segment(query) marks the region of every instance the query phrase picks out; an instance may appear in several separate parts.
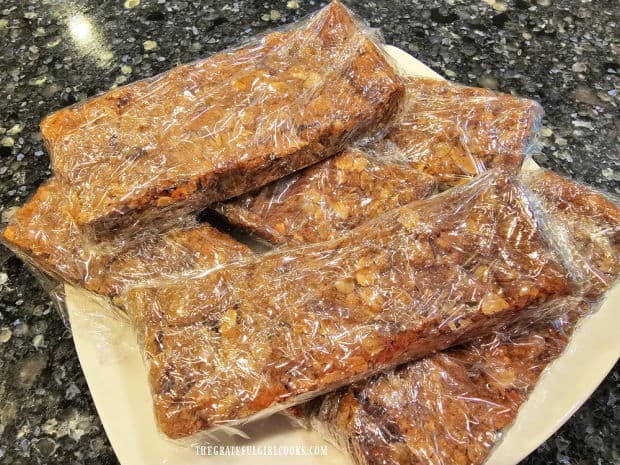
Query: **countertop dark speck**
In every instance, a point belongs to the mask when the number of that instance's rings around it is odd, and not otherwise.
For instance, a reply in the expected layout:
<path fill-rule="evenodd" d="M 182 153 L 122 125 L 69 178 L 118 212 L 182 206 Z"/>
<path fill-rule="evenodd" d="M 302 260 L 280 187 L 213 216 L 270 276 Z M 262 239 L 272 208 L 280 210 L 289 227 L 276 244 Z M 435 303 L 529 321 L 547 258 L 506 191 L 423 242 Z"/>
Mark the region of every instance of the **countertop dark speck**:
<path fill-rule="evenodd" d="M 574 178 L 620 194 L 620 77 L 619 9 L 617 0 L 484 0 L 379 0 L 349 2 L 356 12 L 384 34 L 387 42 L 405 49 L 451 80 L 510 92 L 541 101 L 546 111 L 542 132 L 543 154 L 535 158 L 539 163 Z M 181 63 L 208 55 L 273 26 L 291 22 L 322 6 L 316 1 L 200 1 L 126 0 L 39 1 L 5 0 L 0 3 L 0 207 L 3 224 L 51 173 L 38 125 L 45 114 L 110 88 L 152 75 Z M 116 459 L 95 410 L 75 352 L 71 336 L 43 289 L 21 262 L 4 248 L 0 250 L 0 464 L 117 464 Z M 554 435 L 525 460 L 524 464 L 620 464 L 620 372 L 618 363 L 587 403 Z"/>

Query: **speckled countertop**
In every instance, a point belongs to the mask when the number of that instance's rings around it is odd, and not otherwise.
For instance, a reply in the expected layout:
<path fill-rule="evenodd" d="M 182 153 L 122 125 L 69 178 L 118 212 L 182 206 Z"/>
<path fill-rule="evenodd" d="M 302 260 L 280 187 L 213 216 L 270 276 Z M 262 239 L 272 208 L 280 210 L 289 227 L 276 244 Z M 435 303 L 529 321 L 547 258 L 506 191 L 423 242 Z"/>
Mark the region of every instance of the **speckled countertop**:
<path fill-rule="evenodd" d="M 617 0 L 509 0 L 377 0 L 348 2 L 372 26 L 382 30 L 387 41 L 408 51 L 448 78 L 465 84 L 479 85 L 533 98 L 542 102 L 547 114 L 542 131 L 544 154 L 536 158 L 540 164 L 609 191 L 620 193 L 620 77 L 619 10 Z M 109 88 L 163 71 L 177 64 L 208 55 L 267 28 L 292 21 L 321 6 L 316 1 L 265 1 L 61 0 L 3 0 L 0 5 L 0 211 L 3 223 L 51 172 L 37 124 L 45 114 Z M 0 464 L 117 464 L 92 402 L 69 334 L 37 280 L 4 247 L 0 250 Z M 588 402 L 559 431 L 526 460 L 525 464 L 620 464 L 620 370 L 618 364 Z"/>

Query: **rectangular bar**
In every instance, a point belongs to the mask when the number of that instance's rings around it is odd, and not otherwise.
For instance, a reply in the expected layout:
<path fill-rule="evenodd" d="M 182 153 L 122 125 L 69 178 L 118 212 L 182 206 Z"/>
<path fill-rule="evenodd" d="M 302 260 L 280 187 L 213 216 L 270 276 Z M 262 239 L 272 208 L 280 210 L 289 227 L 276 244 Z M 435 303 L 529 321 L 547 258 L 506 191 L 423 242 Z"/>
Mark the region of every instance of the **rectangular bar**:
<path fill-rule="evenodd" d="M 578 320 L 589 312 L 590 304 L 577 296 L 573 298 L 559 298 L 553 305 L 563 306 L 560 319 L 518 325 L 507 332 L 478 340 L 465 346 L 433 355 L 291 409 L 290 413 L 303 425 L 321 432 L 327 439 L 338 444 L 357 465 L 376 465 L 403 463 L 458 465 L 462 464 L 479 465 L 484 462 L 505 428 L 512 422 L 546 367 L 562 353 Z M 598 299 L 614 282 L 620 273 L 620 209 L 603 195 L 547 170 L 537 170 L 522 176 L 542 204 L 546 215 L 567 231 L 573 261 L 586 272 L 589 279 L 583 293 L 589 299 Z"/>
<path fill-rule="evenodd" d="M 236 196 L 291 173 L 336 153 L 358 137 L 381 128 L 397 109 L 403 93 L 402 85 L 379 47 L 341 3 L 335 1 L 296 27 L 266 35 L 241 48 L 225 51 L 203 60 L 175 68 L 164 74 L 116 89 L 48 116 L 41 124 L 42 133 L 49 150 L 54 171 L 67 188 L 70 211 L 78 226 L 97 241 L 122 232 L 129 235 L 144 226 L 166 228 L 166 220 L 203 208 L 212 202 Z"/>
<path fill-rule="evenodd" d="M 17 211 L 2 236 L 5 243 L 23 259 L 33 266 L 40 269 L 57 280 L 85 288 L 98 294 L 115 299 L 128 284 L 146 281 L 201 267 L 207 268 L 251 253 L 247 247 L 207 224 L 199 224 L 188 218 L 175 228 L 161 235 L 147 235 L 130 245 L 117 242 L 103 247 L 94 248 L 85 243 L 69 213 L 59 184 L 55 178 L 40 187 L 29 201 Z"/>
<path fill-rule="evenodd" d="M 481 339 L 465 346 L 438 353 L 397 369 L 311 401 L 290 410 L 300 423 L 317 431 L 329 441 L 336 444 L 357 465 L 413 464 L 428 465 L 483 465 L 494 445 L 501 439 L 503 430 L 514 421 L 520 407 L 525 401 L 546 367 L 564 351 L 579 316 L 587 313 L 589 307 L 584 302 L 571 317 L 531 328 L 531 333 L 510 336 L 503 334 Z"/>
<path fill-rule="evenodd" d="M 543 115 L 543 108 L 535 101 L 485 89 L 456 85 L 447 81 L 412 77 L 405 80 L 406 99 L 393 127 L 379 144 L 384 147 L 396 146 L 402 151 L 412 168 L 438 178 L 442 190 L 468 181 L 488 169 L 499 167 L 516 174 L 525 156 L 535 147 L 535 137 Z"/>
<path fill-rule="evenodd" d="M 565 225 L 572 244 L 566 251 L 574 264 L 581 269 L 590 283 L 588 297 L 597 298 L 614 283 L 620 273 L 620 208 L 610 197 L 548 170 L 541 169 L 530 172 L 524 172 L 521 176 L 524 182 L 538 197 L 548 215 L 561 224 Z"/>
<path fill-rule="evenodd" d="M 382 370 L 484 334 L 524 315 L 523 309 L 533 303 L 544 302 L 549 296 L 566 294 L 570 287 L 567 273 L 541 231 L 521 187 L 508 176 L 494 170 L 468 185 L 387 213 L 330 242 L 280 250 L 179 281 L 129 289 L 125 304 L 131 314 L 147 313 L 141 319 L 161 326 L 153 329 L 147 357 L 157 419 L 162 430 L 171 437 L 181 437 L 222 424 L 232 424 L 291 406 Z"/>
<path fill-rule="evenodd" d="M 436 191 L 437 181 L 432 177 L 411 169 L 400 160 L 394 160 L 357 149 L 349 149 L 336 156 L 266 186 L 257 191 L 216 205 L 214 209 L 233 224 L 238 225 L 273 244 L 298 244 L 319 242 L 337 238 L 345 231 L 352 229 L 367 220 L 376 217 L 386 211 L 429 196 Z"/>
<path fill-rule="evenodd" d="M 259 237 L 275 244 L 292 243 L 311 243 L 336 238 L 341 233 L 387 210 L 432 195 L 437 187 L 443 190 L 468 180 L 489 168 L 499 167 L 515 173 L 531 145 L 542 114 L 542 108 L 533 101 L 481 89 L 466 87 L 435 79 L 409 77 L 404 79 L 406 94 L 402 109 L 392 122 L 386 138 L 368 146 L 349 150 L 331 160 L 327 160 L 258 190 L 216 205 L 215 209 L 232 223 L 249 230 Z"/>

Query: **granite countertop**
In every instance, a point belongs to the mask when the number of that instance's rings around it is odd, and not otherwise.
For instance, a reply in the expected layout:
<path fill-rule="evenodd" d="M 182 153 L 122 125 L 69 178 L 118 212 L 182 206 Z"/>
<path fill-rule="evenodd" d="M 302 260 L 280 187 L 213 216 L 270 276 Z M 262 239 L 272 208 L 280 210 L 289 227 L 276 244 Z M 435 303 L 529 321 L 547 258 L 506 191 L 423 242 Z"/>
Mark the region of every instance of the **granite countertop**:
<path fill-rule="evenodd" d="M 381 28 L 387 42 L 409 51 L 441 74 L 457 82 L 510 92 L 541 101 L 546 111 L 542 130 L 543 154 L 535 158 L 541 165 L 612 192 L 620 193 L 620 78 L 619 10 L 617 0 L 417 0 L 349 1 L 354 10 L 374 27 Z M 227 1 L 135 0 L 41 0 L 37 1 L 7 0 L 0 4 L 0 212 L 3 224 L 50 174 L 49 160 L 37 127 L 43 115 L 110 88 L 161 72 L 175 65 L 209 55 L 268 28 L 293 21 L 321 6 L 318 1 L 302 0 Z M 15 256 L 0 246 L 0 464 L 117 464 L 116 460 L 96 412 L 78 361 L 70 334 L 38 281 Z M 523 463 L 528 464 L 620 464 L 620 369 L 618 363 L 594 394 L 569 421 Z"/>

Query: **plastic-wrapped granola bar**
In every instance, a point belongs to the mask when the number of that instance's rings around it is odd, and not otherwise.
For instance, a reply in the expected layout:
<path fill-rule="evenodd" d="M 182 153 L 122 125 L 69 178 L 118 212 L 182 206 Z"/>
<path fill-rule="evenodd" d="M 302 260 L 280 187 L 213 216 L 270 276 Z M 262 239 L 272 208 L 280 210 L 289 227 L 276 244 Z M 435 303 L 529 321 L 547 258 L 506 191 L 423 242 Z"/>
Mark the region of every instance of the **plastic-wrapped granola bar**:
<path fill-rule="evenodd" d="M 386 148 L 393 144 L 405 153 L 407 160 L 413 168 L 437 177 L 445 189 L 468 180 L 489 168 L 500 167 L 512 172 L 518 171 L 524 156 L 535 148 L 534 140 L 543 112 L 539 104 L 533 101 L 479 88 L 466 87 L 432 79 L 410 78 L 405 82 L 407 95 L 402 109 L 393 127 L 381 143 Z"/>
<path fill-rule="evenodd" d="M 574 326 L 574 317 L 587 312 L 588 306 L 584 304 L 572 319 L 560 319 L 553 323 L 535 325 L 527 332 L 512 336 L 501 334 L 481 339 L 462 347 L 451 349 L 405 365 L 397 369 L 311 401 L 295 408 L 294 413 L 301 423 L 316 430 L 344 451 L 359 465 L 399 465 L 404 464 L 437 465 L 480 465 L 485 461 L 494 445 L 501 437 L 502 430 L 510 424 L 547 365 L 564 350 Z"/>
<path fill-rule="evenodd" d="M 2 239 L 14 252 L 30 265 L 44 272 L 55 280 L 79 286 L 108 298 L 115 299 L 126 285 L 155 278 L 160 278 L 200 267 L 211 267 L 249 253 L 248 248 L 207 224 L 201 224 L 191 217 L 180 220 L 176 227 L 160 235 L 143 235 L 140 240 L 127 245 L 120 242 L 109 243 L 96 248 L 88 246 L 67 209 L 64 196 L 57 180 L 53 179 L 40 187 L 32 198 L 16 213 L 8 227 L 4 230 Z"/>
<path fill-rule="evenodd" d="M 128 290 L 125 303 L 131 316 L 148 324 L 146 356 L 157 419 L 162 430 L 175 439 L 224 424 L 231 424 L 291 406 L 398 364 L 485 334 L 517 319 L 541 316 L 527 313 L 534 303 L 542 305 L 552 296 L 566 295 L 572 289 L 567 269 L 563 266 L 552 243 L 542 229 L 522 188 L 511 176 L 492 170 L 466 186 L 391 211 L 330 242 L 280 250 L 170 282 L 153 283 Z"/>
<path fill-rule="evenodd" d="M 257 236 L 274 244 L 311 243 L 333 239 L 365 221 L 389 210 L 429 196 L 436 191 L 437 181 L 431 176 L 412 170 L 401 160 L 392 160 L 358 149 L 349 149 L 337 156 L 324 161 L 295 174 L 270 184 L 257 191 L 218 205 L 215 210 L 222 214 L 232 223 L 249 230 Z"/>
<path fill-rule="evenodd" d="M 302 424 L 317 430 L 350 454 L 356 464 L 363 465 L 380 465 L 409 463 L 453 465 L 478 465 L 484 462 L 505 427 L 510 424 L 547 365 L 562 353 L 579 318 L 588 313 L 590 306 L 589 300 L 599 298 L 620 275 L 620 208 L 604 196 L 547 170 L 537 170 L 522 176 L 539 198 L 547 215 L 564 229 L 570 242 L 571 259 L 589 276 L 585 288 L 580 291 L 588 298 L 559 298 L 557 304 L 565 314 L 553 321 L 523 322 L 506 332 L 482 338 L 462 347 L 442 352 L 298 406 L 290 411 Z"/>
<path fill-rule="evenodd" d="M 200 209 L 215 201 L 227 199 L 268 183 L 336 153 L 359 136 L 381 129 L 398 107 L 403 93 L 402 85 L 376 42 L 339 1 L 335 1 L 304 22 L 282 31 L 269 33 L 240 48 L 221 52 L 201 61 L 177 67 L 161 75 L 116 89 L 50 115 L 41 124 L 42 133 L 49 150 L 55 174 L 68 190 L 68 208 L 78 227 L 98 241 L 120 234 L 131 234 L 146 226 L 165 228 L 177 217 Z"/>
<path fill-rule="evenodd" d="M 567 250 L 575 264 L 584 270 L 591 283 L 587 296 L 591 298 L 597 298 L 612 285 L 620 273 L 620 209 L 616 204 L 616 199 L 570 180 L 548 170 L 541 169 L 532 171 L 524 171 L 521 177 L 529 188 L 539 197 L 546 212 L 557 221 L 566 225 L 573 247 Z"/>
<path fill-rule="evenodd" d="M 332 239 L 364 221 L 390 209 L 430 195 L 438 188 L 444 189 L 466 181 L 490 168 L 497 167 L 516 173 L 525 154 L 530 150 L 542 112 L 540 106 L 532 101 L 481 89 L 464 87 L 436 79 L 408 77 L 404 79 L 406 96 L 402 107 L 385 138 L 369 146 L 353 149 L 253 192 L 217 205 L 215 209 L 230 221 L 275 244 L 310 243 Z"/>

